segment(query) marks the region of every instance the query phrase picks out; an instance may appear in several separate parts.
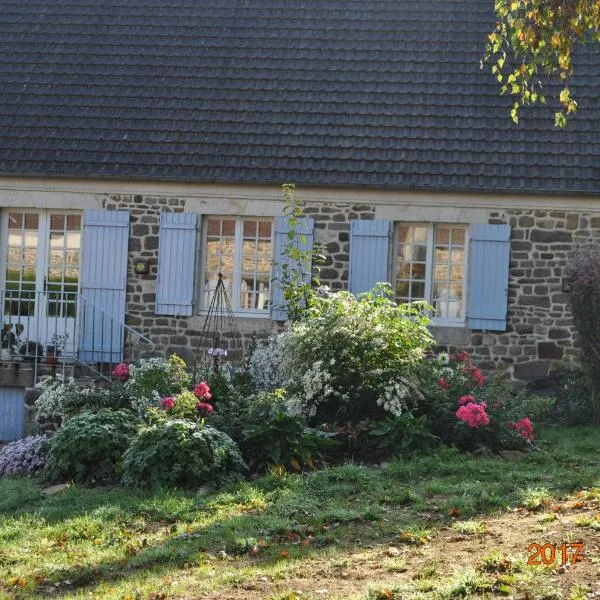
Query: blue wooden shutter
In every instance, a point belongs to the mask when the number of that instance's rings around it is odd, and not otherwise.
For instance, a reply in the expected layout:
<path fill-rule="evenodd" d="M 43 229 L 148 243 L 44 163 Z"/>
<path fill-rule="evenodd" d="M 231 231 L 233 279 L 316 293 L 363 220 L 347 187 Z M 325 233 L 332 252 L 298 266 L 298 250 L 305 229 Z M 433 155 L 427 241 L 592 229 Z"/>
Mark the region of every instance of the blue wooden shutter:
<path fill-rule="evenodd" d="M 506 331 L 511 227 L 507 225 L 496 225 L 476 224 L 471 226 L 470 263 L 470 287 L 468 317 L 467 323 L 469 328 L 483 330 Z"/>
<path fill-rule="evenodd" d="M 272 296 L 271 315 L 274 320 L 283 321 L 287 320 L 287 312 L 281 286 L 281 266 L 285 263 L 290 264 L 290 261 L 282 254 L 288 241 L 288 235 L 290 231 L 290 227 L 286 217 L 276 217 L 275 223 L 273 257 L 274 263 L 272 283 Z M 305 242 L 300 242 L 300 249 L 305 250 L 312 251 L 313 245 L 314 218 L 300 218 L 295 227 L 295 231 L 305 237 Z M 311 281 L 312 277 L 312 264 L 304 266 L 306 281 Z"/>
<path fill-rule="evenodd" d="M 349 280 L 349 291 L 354 294 L 370 291 L 378 282 L 390 282 L 389 267 L 389 252 L 392 227 L 392 222 L 387 220 L 352 220 L 351 224 L 350 245 Z"/>
<path fill-rule="evenodd" d="M 24 388 L 6 387 L 0 387 L 0 442 L 13 441 L 23 437 L 24 429 L 25 406 L 24 399 Z"/>
<path fill-rule="evenodd" d="M 80 308 L 80 360 L 95 362 L 118 362 L 122 360 L 123 348 L 123 325 L 125 317 L 125 305 L 127 270 L 129 220 L 129 211 L 120 211 L 86 210 L 84 214 L 83 239 L 81 271 L 81 290 L 82 300 Z"/>
<path fill-rule="evenodd" d="M 194 288 L 194 280 L 198 215 L 193 213 L 172 213 L 162 212 L 160 226 L 157 283 L 156 308 L 156 314 L 187 316 L 192 316 Z"/>

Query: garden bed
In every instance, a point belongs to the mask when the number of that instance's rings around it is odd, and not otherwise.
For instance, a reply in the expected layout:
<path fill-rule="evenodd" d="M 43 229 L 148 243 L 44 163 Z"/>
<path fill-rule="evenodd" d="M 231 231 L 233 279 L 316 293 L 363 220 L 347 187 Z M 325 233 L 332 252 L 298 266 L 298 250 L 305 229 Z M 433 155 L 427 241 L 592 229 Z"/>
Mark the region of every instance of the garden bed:
<path fill-rule="evenodd" d="M 515 460 L 476 458 L 445 447 L 432 455 L 370 468 L 349 464 L 302 475 L 266 476 L 220 491 L 138 493 L 120 488 L 90 489 L 74 485 L 50 498 L 43 498 L 32 481 L 25 479 L 0 480 L 0 598 L 56 597 L 133 598 L 238 598 L 242 599 L 351 598 L 408 598 L 420 592 L 422 598 L 478 596 L 528 598 L 584 598 L 596 591 L 600 557 L 600 440 L 595 428 L 543 430 L 541 447 Z M 584 560 L 566 568 L 527 566 L 528 546 L 534 542 L 555 544 L 578 542 L 585 544 Z"/>

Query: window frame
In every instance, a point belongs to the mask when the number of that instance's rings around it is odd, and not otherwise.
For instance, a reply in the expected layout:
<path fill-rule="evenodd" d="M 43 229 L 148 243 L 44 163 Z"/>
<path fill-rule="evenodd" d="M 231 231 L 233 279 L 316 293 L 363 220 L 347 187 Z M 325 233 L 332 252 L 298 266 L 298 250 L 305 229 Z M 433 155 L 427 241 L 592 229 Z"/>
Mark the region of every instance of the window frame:
<path fill-rule="evenodd" d="M 234 316 L 270 319 L 273 290 L 273 257 L 275 229 L 275 218 L 268 216 L 214 214 L 204 214 L 201 220 L 201 242 L 200 263 L 197 270 L 199 275 L 199 283 L 196 287 L 197 297 L 198 314 L 204 316 L 208 313 L 208 308 L 205 304 L 206 291 L 205 286 L 206 261 L 208 254 L 208 219 L 235 220 L 233 275 L 231 294 L 229 298 Z M 269 277 L 269 307 L 265 309 L 240 309 L 239 297 L 241 289 L 243 236 L 243 221 L 269 221 L 271 225 L 271 235 L 270 239 L 271 249 Z"/>
<path fill-rule="evenodd" d="M 390 267 L 391 271 L 391 281 L 395 300 L 397 287 L 398 250 L 399 240 L 399 230 L 401 226 L 420 227 L 427 228 L 427 250 L 425 276 L 425 301 L 432 306 L 432 293 L 434 281 L 435 263 L 435 237 L 436 227 L 446 227 L 450 229 L 461 229 L 465 231 L 464 247 L 463 277 L 462 281 L 463 297 L 463 317 L 459 319 L 432 316 L 432 325 L 447 327 L 465 327 L 467 322 L 468 302 L 468 280 L 469 264 L 470 230 L 469 224 L 461 223 L 429 222 L 415 221 L 394 221 Z"/>

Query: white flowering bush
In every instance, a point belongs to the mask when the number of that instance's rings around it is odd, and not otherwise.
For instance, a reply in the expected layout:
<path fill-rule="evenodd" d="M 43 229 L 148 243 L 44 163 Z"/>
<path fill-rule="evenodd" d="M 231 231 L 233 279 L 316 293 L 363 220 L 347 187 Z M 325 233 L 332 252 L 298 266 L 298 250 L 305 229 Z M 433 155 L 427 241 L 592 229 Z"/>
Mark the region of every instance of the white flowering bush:
<path fill-rule="evenodd" d="M 427 328 L 429 307 L 424 303 L 397 305 L 389 299 L 390 286 L 382 286 L 374 293 L 362 294 L 356 297 L 347 292 L 324 292 L 315 298 L 304 319 L 291 324 L 288 331 L 280 337 L 283 382 L 290 399 L 289 407 L 292 413 L 307 418 L 313 422 L 356 422 L 368 418 L 377 419 L 390 415 L 397 416 L 414 404 L 420 395 L 415 375 L 416 367 L 434 342 Z"/>
<path fill-rule="evenodd" d="M 250 373 L 254 387 L 258 392 L 269 391 L 282 388 L 284 383 L 283 379 L 282 364 L 283 357 L 282 350 L 283 333 L 278 336 L 272 336 L 266 341 L 257 346 L 250 359 Z"/>
<path fill-rule="evenodd" d="M 46 436 L 39 435 L 24 438 L 7 444 L 0 449 L 0 477 L 19 476 L 28 476 L 32 475 L 45 466 Z"/>

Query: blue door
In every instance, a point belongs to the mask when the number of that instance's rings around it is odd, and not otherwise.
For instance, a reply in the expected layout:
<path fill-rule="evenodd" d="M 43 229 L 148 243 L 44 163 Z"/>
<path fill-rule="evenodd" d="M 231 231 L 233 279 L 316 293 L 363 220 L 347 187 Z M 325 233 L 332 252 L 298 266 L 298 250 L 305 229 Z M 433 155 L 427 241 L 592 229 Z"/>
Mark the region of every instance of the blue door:
<path fill-rule="evenodd" d="M 11 441 L 19 439 L 23 437 L 24 427 L 25 407 L 24 398 L 25 388 L 4 387 L 0 387 L 0 441 Z"/>

